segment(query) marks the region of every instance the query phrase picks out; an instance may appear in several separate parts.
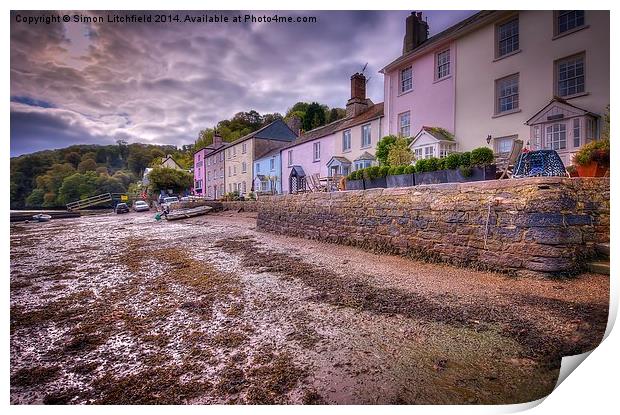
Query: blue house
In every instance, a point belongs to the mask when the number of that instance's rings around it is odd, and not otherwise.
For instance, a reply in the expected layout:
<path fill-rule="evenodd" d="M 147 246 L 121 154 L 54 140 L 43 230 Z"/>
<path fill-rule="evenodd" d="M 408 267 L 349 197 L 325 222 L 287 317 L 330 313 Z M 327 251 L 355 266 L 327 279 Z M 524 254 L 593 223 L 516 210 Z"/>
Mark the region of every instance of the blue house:
<path fill-rule="evenodd" d="M 278 194 L 282 193 L 281 173 L 281 164 L 280 149 L 274 149 L 254 160 L 254 192 L 260 194 Z"/>

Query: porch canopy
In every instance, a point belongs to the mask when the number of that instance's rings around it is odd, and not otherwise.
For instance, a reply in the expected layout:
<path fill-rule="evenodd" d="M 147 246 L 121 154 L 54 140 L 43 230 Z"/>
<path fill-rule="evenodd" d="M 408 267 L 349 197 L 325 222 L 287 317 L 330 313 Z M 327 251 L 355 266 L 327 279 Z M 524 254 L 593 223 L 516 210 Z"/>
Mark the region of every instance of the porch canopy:
<path fill-rule="evenodd" d="M 291 171 L 289 177 L 289 192 L 292 193 L 304 192 L 306 189 L 306 175 L 302 167 L 298 165 L 291 166 Z"/>
<path fill-rule="evenodd" d="M 337 174 L 342 174 L 346 171 L 350 171 L 351 164 L 352 164 L 350 160 L 345 157 L 339 156 L 333 156 L 327 164 L 329 174 L 330 173 L 334 172 Z"/>

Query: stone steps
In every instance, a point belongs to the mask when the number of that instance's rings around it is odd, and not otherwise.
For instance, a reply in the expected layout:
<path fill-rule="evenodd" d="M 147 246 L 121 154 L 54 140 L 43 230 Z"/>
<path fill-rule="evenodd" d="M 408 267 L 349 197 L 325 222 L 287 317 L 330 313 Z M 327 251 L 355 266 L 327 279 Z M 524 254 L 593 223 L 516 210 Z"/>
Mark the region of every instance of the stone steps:
<path fill-rule="evenodd" d="M 610 275 L 610 265 L 608 261 L 592 261 L 587 264 L 588 268 L 590 272 L 599 274 Z"/>
<path fill-rule="evenodd" d="M 609 243 L 600 243 L 596 245 L 596 248 L 597 252 L 601 258 L 609 258 L 610 254 L 610 247 Z"/>

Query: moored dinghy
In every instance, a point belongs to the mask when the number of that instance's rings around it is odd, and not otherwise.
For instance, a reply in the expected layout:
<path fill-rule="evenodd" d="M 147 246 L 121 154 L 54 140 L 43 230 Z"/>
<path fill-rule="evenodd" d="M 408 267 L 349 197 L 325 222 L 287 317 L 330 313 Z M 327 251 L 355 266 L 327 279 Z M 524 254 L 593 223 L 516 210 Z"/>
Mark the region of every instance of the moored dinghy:
<path fill-rule="evenodd" d="M 203 215 L 209 212 L 213 208 L 210 206 L 201 206 L 193 208 L 183 209 L 174 210 L 169 213 L 165 215 L 166 220 L 176 220 L 188 218 Z"/>
<path fill-rule="evenodd" d="M 33 215 L 32 219 L 35 221 L 40 222 L 46 222 L 50 221 L 52 217 L 50 215 L 44 214 L 36 214 L 38 215 Z"/>

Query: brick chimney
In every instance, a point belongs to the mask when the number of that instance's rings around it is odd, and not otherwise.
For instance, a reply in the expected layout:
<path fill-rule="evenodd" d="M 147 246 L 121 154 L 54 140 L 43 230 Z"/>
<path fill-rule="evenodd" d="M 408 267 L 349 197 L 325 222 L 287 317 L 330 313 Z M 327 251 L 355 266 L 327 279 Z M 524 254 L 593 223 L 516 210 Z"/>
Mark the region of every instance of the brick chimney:
<path fill-rule="evenodd" d="M 215 146 L 221 146 L 222 144 L 222 138 L 217 131 L 215 133 L 214 131 L 213 142 L 212 144 Z"/>
<path fill-rule="evenodd" d="M 353 117 L 365 112 L 368 108 L 368 103 L 366 99 L 366 79 L 364 75 L 360 73 L 356 73 L 351 76 L 351 96 L 346 105 L 346 117 Z"/>
<path fill-rule="evenodd" d="M 420 45 L 428 39 L 428 23 L 422 19 L 422 12 L 412 12 L 410 16 L 407 17 L 406 22 L 406 29 L 403 44 L 403 54 L 406 54 Z"/>

